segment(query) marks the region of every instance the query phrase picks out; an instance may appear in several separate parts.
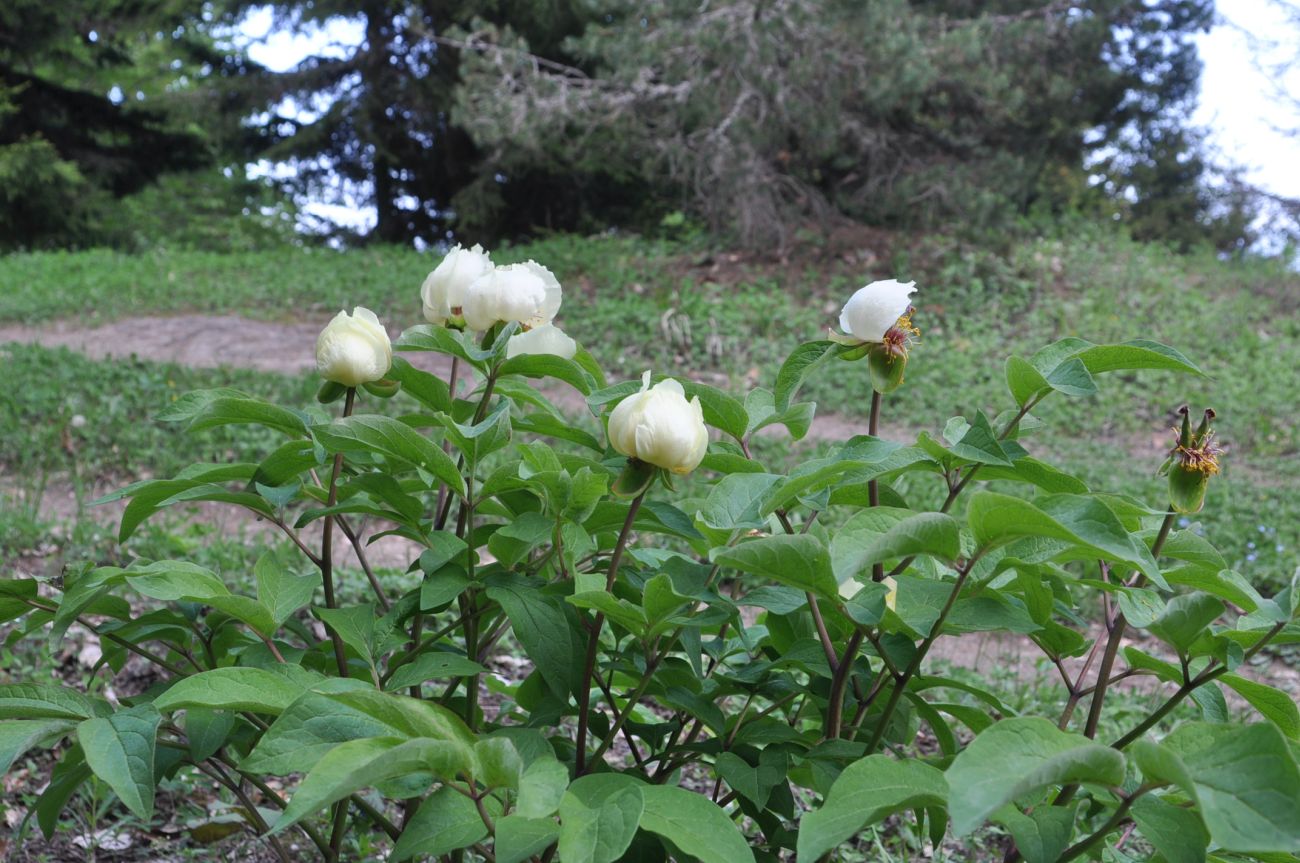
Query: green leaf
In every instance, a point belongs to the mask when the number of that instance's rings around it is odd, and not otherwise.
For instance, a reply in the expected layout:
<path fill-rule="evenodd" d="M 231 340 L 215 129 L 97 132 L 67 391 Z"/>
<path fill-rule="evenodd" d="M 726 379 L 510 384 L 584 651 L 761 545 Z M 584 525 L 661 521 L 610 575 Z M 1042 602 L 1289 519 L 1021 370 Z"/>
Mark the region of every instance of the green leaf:
<path fill-rule="evenodd" d="M 1018 405 L 1023 406 L 1040 393 L 1050 388 L 1044 377 L 1032 364 L 1020 357 L 1013 355 L 1007 358 L 1005 366 L 1005 375 L 1008 388 Z"/>
<path fill-rule="evenodd" d="M 750 419 L 743 404 L 733 397 L 716 388 L 690 380 L 681 381 L 687 399 L 699 398 L 705 423 L 726 433 L 739 440 L 744 437 Z"/>
<path fill-rule="evenodd" d="M 1271 723 L 1245 726 L 1194 722 L 1184 724 L 1157 744 L 1140 740 L 1133 750 L 1147 779 L 1174 783 L 1198 802 L 1203 820 L 1213 840 L 1225 848 L 1241 852 L 1295 851 L 1300 845 L 1300 809 L 1294 802 L 1300 799 L 1300 771 L 1283 735 Z"/>
<path fill-rule="evenodd" d="M 910 516 L 896 523 L 870 545 L 864 554 L 872 563 L 910 556 L 929 555 L 949 564 L 961 556 L 961 548 L 958 523 L 946 514 L 934 512 L 925 512 Z"/>
<path fill-rule="evenodd" d="M 366 688 L 324 694 L 310 691 L 301 695 L 276 719 L 241 765 L 245 769 L 276 775 L 307 771 L 327 752 L 340 743 L 360 738 L 381 737 L 406 738 L 432 738 L 453 743 L 461 750 L 464 764 L 472 763 L 473 736 L 460 718 L 445 707 L 429 702 Z"/>
<path fill-rule="evenodd" d="M 946 773 L 950 793 L 949 810 L 955 835 L 964 836 L 978 827 L 995 811 L 1018 798 L 1054 785 L 1073 783 L 1091 783 L 1113 786 L 1124 782 L 1125 764 L 1122 753 L 1077 734 L 1061 731 L 1053 722 L 1037 717 L 1004 719 L 985 730 L 955 758 Z"/>
<path fill-rule="evenodd" d="M 515 813 L 526 818 L 538 818 L 552 815 L 557 812 L 569 781 L 568 770 L 563 764 L 553 758 L 543 757 L 529 764 L 520 777 L 519 791 Z"/>
<path fill-rule="evenodd" d="M 551 691 L 558 697 L 566 699 L 574 687 L 574 678 L 580 666 L 575 641 L 561 602 L 555 597 L 539 592 L 533 584 L 523 579 L 507 579 L 494 577 L 488 581 L 487 596 L 500 605 L 510 621 L 515 636 L 523 647 L 527 656 L 534 662 Z"/>
<path fill-rule="evenodd" d="M 1201 819 L 1196 813 L 1172 804 L 1157 796 L 1149 794 L 1138 800 L 1131 810 L 1140 833 L 1164 859 L 1165 863 L 1205 863 L 1209 836 Z"/>
<path fill-rule="evenodd" d="M 106 701 L 95 699 L 69 688 L 35 684 L 0 684 L 0 719 L 73 719 L 78 720 L 99 716 L 111 716 L 112 708 Z"/>
<path fill-rule="evenodd" d="M 473 801 L 449 787 L 443 785 L 422 801 L 414 815 L 410 818 L 393 848 L 390 859 L 394 861 L 403 861 L 418 854 L 437 857 L 473 844 L 487 837 L 488 831 Z"/>
<path fill-rule="evenodd" d="M 833 599 L 838 596 L 838 586 L 832 570 L 829 552 L 819 538 L 809 534 L 791 535 L 779 534 L 746 541 L 732 547 L 715 548 L 710 554 L 714 563 L 727 566 Z"/>
<path fill-rule="evenodd" d="M 400 383 L 402 392 L 414 399 L 423 406 L 437 413 L 449 412 L 452 407 L 452 399 L 447 382 L 440 377 L 415 367 L 401 357 L 395 357 L 387 377 Z"/>
<path fill-rule="evenodd" d="M 1282 733 L 1293 740 L 1300 740 L 1300 712 L 1294 699 L 1288 693 L 1268 685 L 1248 679 L 1232 673 L 1227 673 L 1219 677 L 1218 681 L 1234 690 L 1255 708 L 1262 716 L 1277 726 Z"/>
<path fill-rule="evenodd" d="M 60 816 L 68 801 L 76 791 L 92 774 L 85 761 L 84 754 L 78 745 L 74 744 L 69 747 L 62 757 L 53 767 L 48 785 L 37 801 L 34 807 L 39 825 L 46 839 L 51 839 L 59 825 Z"/>
<path fill-rule="evenodd" d="M 346 645 L 354 650 L 371 666 L 375 665 L 376 615 L 374 605 L 369 603 L 361 605 L 338 608 L 317 608 L 313 611 L 321 621 L 339 636 Z"/>
<path fill-rule="evenodd" d="M 443 652 L 425 653 L 412 661 L 399 667 L 385 685 L 386 689 L 395 691 L 432 681 L 445 681 L 454 678 L 486 673 L 488 669 L 462 655 Z"/>
<path fill-rule="evenodd" d="M 833 783 L 821 807 L 805 815 L 800 823 L 797 856 L 800 861 L 814 861 L 863 829 L 894 813 L 910 809 L 946 806 L 948 786 L 941 771 L 918 760 L 899 760 L 883 755 L 871 755 L 849 765 Z"/>
<path fill-rule="evenodd" d="M 226 667 L 201 672 L 178 680 L 153 702 L 157 709 L 165 712 L 194 707 L 235 710 L 279 715 L 307 690 L 284 675 L 254 667 Z"/>
<path fill-rule="evenodd" d="M 612 863 L 620 858 L 631 842 L 643 814 L 642 792 L 651 786 L 643 786 L 631 778 L 617 774 L 597 774 L 578 778 L 563 796 L 559 809 L 561 827 L 558 843 L 558 857 L 566 863 Z"/>
<path fill-rule="evenodd" d="M 754 855 L 739 828 L 719 806 L 698 793 L 670 785 L 649 785 L 640 789 L 645 808 L 640 820 L 640 827 L 667 839 L 685 854 L 704 863 L 753 863 Z"/>
<path fill-rule="evenodd" d="M 163 601 L 191 601 L 205 604 L 246 623 L 263 635 L 269 637 L 278 627 L 269 610 L 254 599 L 231 594 L 219 576 L 209 570 L 184 561 L 159 561 L 137 569 L 128 570 L 126 579 L 129 585 L 143 595 Z"/>
<path fill-rule="evenodd" d="M 186 429 L 192 432 L 229 424 L 246 424 L 261 425 L 292 437 L 304 437 L 307 433 L 307 425 L 303 414 L 256 399 L 224 396 L 212 399 L 193 415 Z"/>
<path fill-rule="evenodd" d="M 536 379 L 550 377 L 567 383 L 585 396 L 591 394 L 596 386 L 594 379 L 584 368 L 574 361 L 559 356 L 546 354 L 524 354 L 506 360 L 497 371 L 499 375 L 517 374 Z"/>
<path fill-rule="evenodd" d="M 497 821 L 493 848 L 497 863 L 519 863 L 539 854 L 555 842 L 560 833 L 560 828 L 551 818 L 529 818 L 516 814 L 510 814 Z"/>
<path fill-rule="evenodd" d="M 950 422 L 944 433 L 946 439 L 952 433 L 956 439 L 951 445 L 951 452 L 960 458 L 977 463 L 1009 467 L 1013 462 L 1003 447 L 984 413 L 980 410 L 972 423 L 963 425 Z M 960 436 L 955 435 L 960 430 Z"/>
<path fill-rule="evenodd" d="M 438 325 L 422 324 L 405 329 L 393 344 L 394 351 L 433 351 L 466 360 L 476 367 L 482 367 L 483 361 L 492 357 L 493 351 L 479 348 L 465 333 Z"/>
<path fill-rule="evenodd" d="M 316 438 L 330 451 L 362 450 L 417 467 L 444 483 L 462 497 L 465 492 L 464 481 L 451 457 L 440 448 L 408 426 L 392 418 L 375 415 L 358 415 L 339 420 L 326 426 L 318 426 L 313 429 Z"/>
<path fill-rule="evenodd" d="M 1176 596 L 1169 600 L 1162 615 L 1145 628 L 1175 648 L 1179 654 L 1185 656 L 1192 643 L 1196 641 L 1213 621 L 1223 614 L 1225 607 L 1221 601 L 1205 593 L 1190 593 Z"/>
<path fill-rule="evenodd" d="M 1023 813 L 1014 806 L 1006 806 L 994 814 L 990 820 L 1005 826 L 1011 833 L 1016 845 L 1027 863 L 1056 863 L 1065 849 L 1069 846 L 1076 813 L 1075 807 L 1036 806 L 1030 813 Z"/>
<path fill-rule="evenodd" d="M 323 755 L 301 782 L 273 827 L 272 833 L 282 832 L 303 818 L 361 789 L 426 771 L 442 779 L 451 779 L 471 765 L 463 747 L 451 742 L 426 738 L 404 740 L 392 737 L 371 737 L 340 743 Z"/>
<path fill-rule="evenodd" d="M 65 719 L 39 719 L 17 720 L 0 720 L 0 776 L 6 775 L 14 761 L 28 750 L 37 746 L 50 746 L 74 728 L 73 722 Z"/>
<path fill-rule="evenodd" d="M 280 626 L 297 611 L 310 603 L 320 579 L 316 577 L 295 575 L 287 570 L 269 551 L 258 559 L 254 567 L 254 573 L 257 583 L 258 600 L 269 612 L 276 626 Z"/>
<path fill-rule="evenodd" d="M 802 344 L 795 349 L 784 362 L 778 373 L 773 392 L 774 408 L 779 412 L 787 409 L 809 375 L 819 367 L 837 354 L 837 345 L 830 341 L 814 341 Z"/>
<path fill-rule="evenodd" d="M 1157 586 L 1167 587 L 1148 549 L 1129 534 L 1112 511 L 1101 501 L 1086 495 L 1059 494 L 1040 496 L 1033 501 L 982 490 L 971 497 L 967 512 L 968 522 L 980 547 L 994 547 L 1023 536 L 1036 536 L 1065 540 L 1104 557 L 1133 565 Z"/>
<path fill-rule="evenodd" d="M 1151 340 L 1133 340 L 1124 343 L 1090 346 L 1075 355 L 1092 374 L 1114 371 L 1150 369 L 1189 373 L 1204 377 L 1204 373 L 1177 350 Z"/>
<path fill-rule="evenodd" d="M 785 780 L 789 766 L 789 759 L 785 752 L 767 747 L 759 753 L 757 766 L 752 765 L 733 752 L 721 752 L 715 760 L 715 769 L 720 777 L 733 789 L 761 809 L 765 808 L 773 790 Z"/>
<path fill-rule="evenodd" d="M 89 719 L 77 725 L 77 736 L 91 770 L 112 789 L 132 813 L 147 822 L 153 815 L 155 787 L 154 766 L 157 731 L 163 717 L 153 704 L 146 704 L 121 710 L 106 718 Z"/>

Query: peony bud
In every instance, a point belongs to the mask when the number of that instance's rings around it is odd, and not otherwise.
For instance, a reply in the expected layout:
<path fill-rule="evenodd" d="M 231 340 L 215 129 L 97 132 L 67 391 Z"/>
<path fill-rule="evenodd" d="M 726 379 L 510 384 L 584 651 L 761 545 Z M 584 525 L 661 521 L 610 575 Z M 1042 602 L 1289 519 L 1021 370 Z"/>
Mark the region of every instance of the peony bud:
<path fill-rule="evenodd" d="M 373 312 L 363 307 L 356 307 L 351 316 L 343 310 L 331 320 L 319 335 L 316 346 L 316 358 L 317 370 L 324 379 L 350 388 L 384 378 L 391 366 L 392 353 L 390 340 L 383 326 Z"/>
<path fill-rule="evenodd" d="M 552 324 L 546 324 L 513 336 L 507 342 L 506 353 L 507 359 L 522 355 L 534 354 L 553 355 L 566 359 L 573 359 L 577 350 L 577 342 Z"/>
<path fill-rule="evenodd" d="M 1220 468 L 1218 458 L 1223 451 L 1214 440 L 1214 431 L 1209 425 L 1216 415 L 1210 408 L 1205 411 L 1201 422 L 1195 431 L 1191 430 L 1189 407 L 1183 406 L 1178 410 L 1182 416 L 1181 428 L 1176 429 L 1176 443 L 1162 469 L 1169 474 L 1170 505 L 1176 512 L 1187 514 L 1199 512 L 1203 506 L 1208 487 L 1209 477 L 1218 473 Z"/>
<path fill-rule="evenodd" d="M 608 425 L 609 440 L 614 449 L 627 456 L 679 474 L 689 473 L 701 463 L 707 450 L 708 436 L 698 396 L 688 401 L 680 383 L 669 378 L 650 387 L 651 372 L 646 371 L 641 390 L 620 402 L 610 414 Z"/>
<path fill-rule="evenodd" d="M 443 259 L 440 263 L 426 278 L 421 288 L 421 295 L 424 318 L 435 325 L 458 324 L 462 319 L 465 294 L 470 284 L 493 269 L 490 256 L 477 244 L 468 250 L 457 244 Z"/>
<path fill-rule="evenodd" d="M 562 298 L 561 286 L 550 270 L 532 261 L 494 268 L 470 283 L 466 290 L 463 302 L 464 317 L 468 328 L 477 331 L 485 331 L 500 322 L 519 322 L 524 328 L 536 328 L 550 323 L 558 311 Z"/>

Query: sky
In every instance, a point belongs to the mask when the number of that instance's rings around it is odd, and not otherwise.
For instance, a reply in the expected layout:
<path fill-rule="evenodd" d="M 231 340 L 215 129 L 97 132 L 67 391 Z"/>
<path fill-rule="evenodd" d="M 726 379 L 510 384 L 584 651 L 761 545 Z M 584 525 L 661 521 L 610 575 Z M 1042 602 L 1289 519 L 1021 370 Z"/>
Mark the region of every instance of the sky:
<path fill-rule="evenodd" d="M 1203 66 L 1200 99 L 1193 121 L 1209 131 L 1209 142 L 1223 160 L 1244 170 L 1247 179 L 1264 190 L 1286 197 L 1300 198 L 1300 110 L 1279 100 L 1268 66 L 1270 59 L 1277 59 L 1300 46 L 1300 32 L 1278 12 L 1278 3 L 1289 0 L 1218 0 L 1217 9 L 1219 22 L 1197 40 Z M 363 39 L 363 26 L 354 20 L 332 19 L 326 27 L 296 34 L 273 29 L 270 9 L 253 10 L 240 29 L 251 59 L 276 70 L 290 69 L 308 54 L 337 52 L 341 56 Z M 360 228 L 370 228 L 375 218 L 373 211 L 360 205 L 339 207 L 309 202 L 303 210 Z M 264 162 L 253 169 L 255 174 L 270 174 L 282 169 Z M 1300 94 L 1300 69 L 1288 83 L 1292 93 Z M 1284 130 L 1289 127 L 1296 132 L 1289 136 Z"/>

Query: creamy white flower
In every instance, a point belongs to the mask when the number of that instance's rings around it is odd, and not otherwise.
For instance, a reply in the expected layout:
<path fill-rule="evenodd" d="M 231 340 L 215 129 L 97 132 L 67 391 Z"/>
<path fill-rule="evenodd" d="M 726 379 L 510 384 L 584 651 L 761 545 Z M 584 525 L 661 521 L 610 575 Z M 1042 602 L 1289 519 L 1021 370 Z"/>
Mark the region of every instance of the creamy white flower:
<path fill-rule="evenodd" d="M 873 282 L 856 291 L 843 308 L 840 317 L 840 327 L 846 333 L 865 342 L 883 342 L 887 331 L 903 317 L 911 306 L 910 295 L 915 292 L 914 281 L 906 283 L 891 279 Z"/>
<path fill-rule="evenodd" d="M 424 318 L 431 323 L 441 325 L 460 316 L 466 290 L 471 283 L 492 269 L 491 257 L 478 243 L 468 250 L 457 244 L 443 259 L 440 263 L 426 278 L 421 288 L 421 295 Z"/>
<path fill-rule="evenodd" d="M 680 383 L 669 378 L 650 388 L 651 372 L 643 374 L 643 385 L 640 391 L 626 398 L 616 406 L 609 417 L 608 432 L 610 443 L 620 453 L 679 474 L 689 473 L 699 465 L 707 450 L 708 434 L 698 396 L 688 401 Z"/>
<path fill-rule="evenodd" d="M 316 358 L 317 370 L 324 379 L 351 387 L 382 379 L 391 367 L 392 354 L 390 341 L 385 329 L 374 313 L 364 307 L 355 307 L 351 316 L 343 310 L 321 331 L 316 344 Z"/>
<path fill-rule="evenodd" d="M 545 324 L 528 331 L 512 336 L 507 343 L 506 352 L 507 358 L 530 354 L 546 354 L 558 356 L 565 359 L 573 359 L 577 350 L 577 342 L 552 324 Z"/>
<path fill-rule="evenodd" d="M 472 330 L 485 331 L 497 323 L 515 321 L 528 328 L 540 327 L 552 321 L 561 306 L 562 292 L 560 284 L 550 270 L 532 261 L 493 268 L 469 284 L 464 297 L 463 308 L 466 325 Z"/>

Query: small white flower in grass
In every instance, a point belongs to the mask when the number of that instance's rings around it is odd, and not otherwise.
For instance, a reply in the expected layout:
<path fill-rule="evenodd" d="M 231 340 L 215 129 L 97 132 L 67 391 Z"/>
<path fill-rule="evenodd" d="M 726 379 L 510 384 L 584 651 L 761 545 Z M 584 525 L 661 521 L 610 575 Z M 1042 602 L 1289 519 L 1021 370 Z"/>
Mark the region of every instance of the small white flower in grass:
<path fill-rule="evenodd" d="M 463 312 L 467 327 L 476 331 L 485 331 L 497 323 L 519 322 L 526 330 L 551 323 L 560 307 L 562 299 L 561 285 L 550 270 L 532 261 L 493 268 L 468 285 L 463 302 Z"/>
<path fill-rule="evenodd" d="M 609 440 L 614 449 L 624 455 L 678 474 L 687 474 L 699 466 L 708 448 L 708 434 L 698 396 L 688 401 L 681 383 L 668 378 L 650 387 L 651 372 L 643 374 L 643 385 L 640 391 L 624 399 L 611 412 L 608 425 Z"/>
<path fill-rule="evenodd" d="M 506 351 L 508 359 L 523 355 L 553 355 L 566 359 L 573 359 L 577 350 L 577 342 L 552 324 L 546 324 L 513 336 L 508 341 Z"/>
<path fill-rule="evenodd" d="M 374 313 L 363 307 L 356 307 L 351 315 L 343 310 L 321 331 L 316 344 L 316 366 L 321 377 L 347 387 L 355 387 L 384 378 L 391 366 L 392 357 L 391 344 L 385 329 Z"/>
<path fill-rule="evenodd" d="M 436 325 L 457 324 L 462 317 L 465 293 L 471 283 L 492 270 L 490 255 L 478 244 L 467 250 L 458 244 L 444 258 L 440 263 L 426 278 L 421 288 L 423 314 L 426 320 Z"/>
<path fill-rule="evenodd" d="M 861 342 L 885 343 L 889 330 L 897 327 L 906 330 L 910 329 L 911 294 L 916 290 L 914 282 L 902 282 L 893 279 L 873 282 L 856 291 L 842 309 L 840 320 L 841 330 Z"/>

